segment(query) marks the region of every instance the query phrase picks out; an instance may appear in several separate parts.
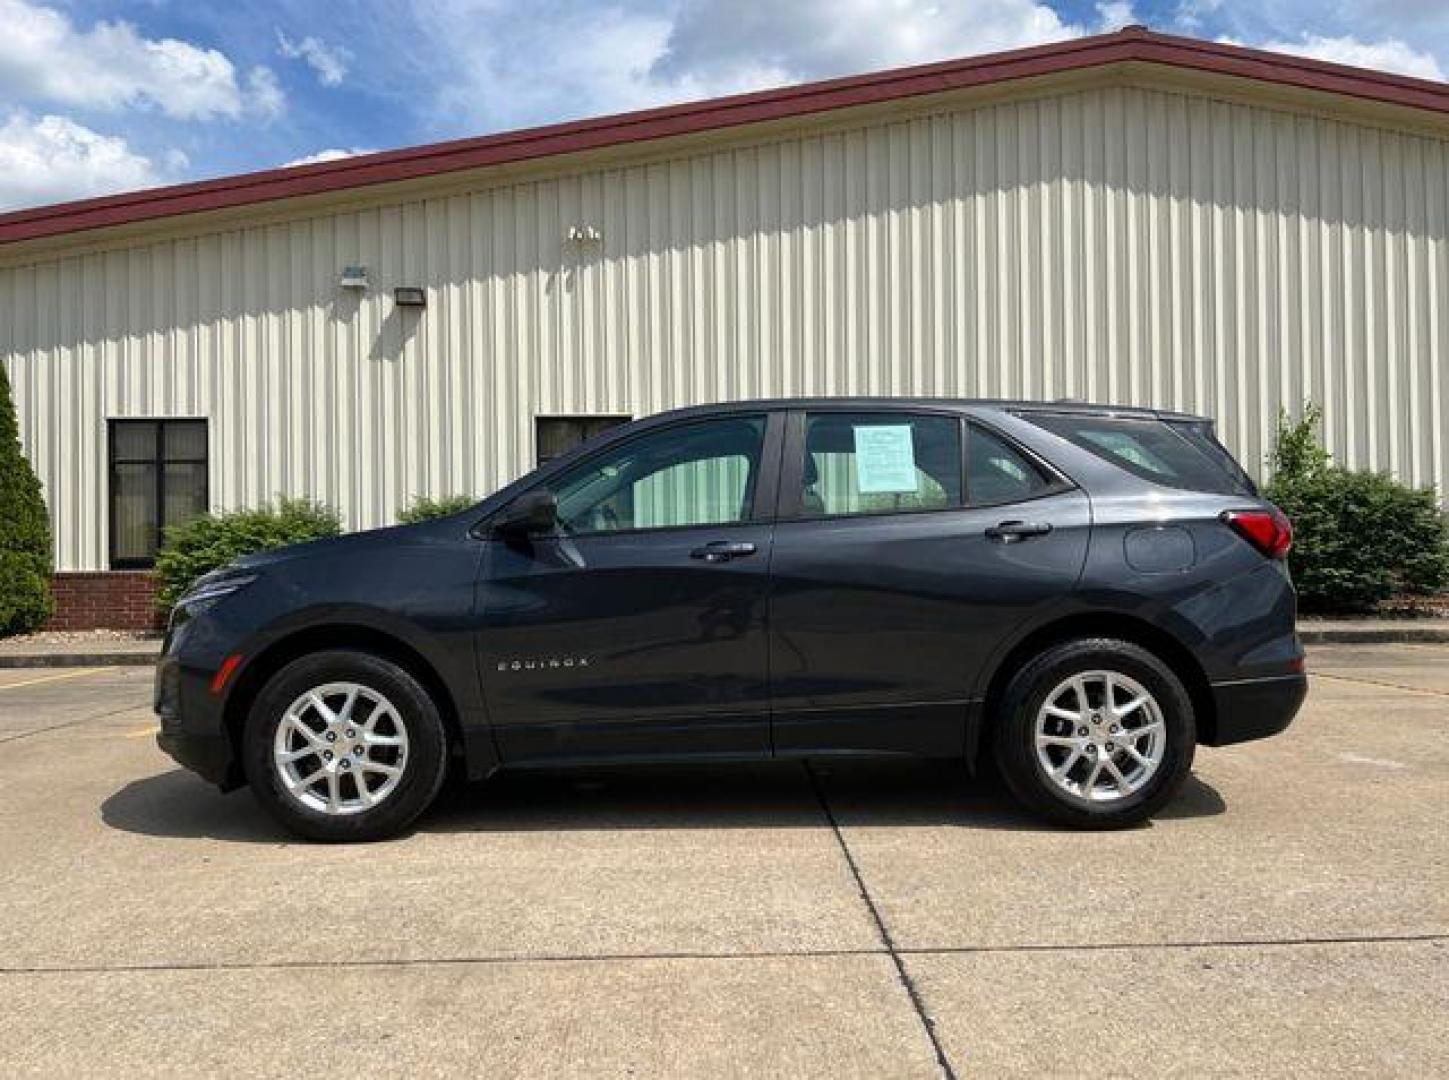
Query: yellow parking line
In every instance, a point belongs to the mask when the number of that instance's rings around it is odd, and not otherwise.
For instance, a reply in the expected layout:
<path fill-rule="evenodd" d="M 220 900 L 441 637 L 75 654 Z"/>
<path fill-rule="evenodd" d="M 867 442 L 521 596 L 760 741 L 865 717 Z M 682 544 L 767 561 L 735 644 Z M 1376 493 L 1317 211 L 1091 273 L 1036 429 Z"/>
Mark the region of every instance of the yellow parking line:
<path fill-rule="evenodd" d="M 154 725 L 146 728 L 124 733 L 124 737 L 129 738 L 141 738 L 155 735 L 160 729 Z"/>
<path fill-rule="evenodd" d="M 85 676 L 106 670 L 103 666 L 77 670 L 39 677 L 13 683 L 0 684 L 0 691 L 15 689 L 55 681 Z"/>

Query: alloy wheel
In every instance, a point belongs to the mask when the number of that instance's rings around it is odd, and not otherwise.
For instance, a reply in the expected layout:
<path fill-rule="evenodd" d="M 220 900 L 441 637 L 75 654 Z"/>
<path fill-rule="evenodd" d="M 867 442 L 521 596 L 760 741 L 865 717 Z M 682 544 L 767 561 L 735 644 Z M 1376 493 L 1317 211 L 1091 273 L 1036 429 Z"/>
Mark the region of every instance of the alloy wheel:
<path fill-rule="evenodd" d="M 1059 683 L 1046 697 L 1036 716 L 1034 731 L 1036 755 L 1044 774 L 1055 787 L 1075 798 L 1096 803 L 1112 802 L 1128 798 L 1151 780 L 1161 766 L 1167 747 L 1166 723 L 1157 699 L 1139 682 L 1118 671 L 1094 670 L 1077 673 Z"/>
<path fill-rule="evenodd" d="M 373 809 L 394 794 L 404 775 L 408 749 L 408 732 L 395 706 L 376 690 L 355 682 L 332 682 L 309 689 L 294 700 L 280 719 L 273 742 L 273 762 L 285 789 L 301 806 L 332 816 L 350 815 Z"/>

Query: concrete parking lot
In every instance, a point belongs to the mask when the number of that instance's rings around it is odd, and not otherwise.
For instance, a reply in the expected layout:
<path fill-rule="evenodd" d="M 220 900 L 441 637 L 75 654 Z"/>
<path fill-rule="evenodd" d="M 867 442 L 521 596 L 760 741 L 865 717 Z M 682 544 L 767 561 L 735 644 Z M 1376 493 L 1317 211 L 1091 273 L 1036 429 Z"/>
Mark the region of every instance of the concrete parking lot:
<path fill-rule="evenodd" d="M 409 837 L 362 847 L 308 847 L 279 833 L 244 792 L 225 797 L 175 767 L 153 746 L 147 669 L 0 671 L 0 1075 L 382 1072 L 523 1076 L 1167 1074 L 1449 1075 L 1449 646 L 1319 647 L 1309 706 L 1287 735 L 1264 743 L 1200 752 L 1193 781 L 1158 822 L 1126 833 L 1086 835 L 1055 831 L 1022 816 L 993 784 L 971 786 L 949 765 L 911 763 L 608 771 L 511 778 L 450 793 Z"/>

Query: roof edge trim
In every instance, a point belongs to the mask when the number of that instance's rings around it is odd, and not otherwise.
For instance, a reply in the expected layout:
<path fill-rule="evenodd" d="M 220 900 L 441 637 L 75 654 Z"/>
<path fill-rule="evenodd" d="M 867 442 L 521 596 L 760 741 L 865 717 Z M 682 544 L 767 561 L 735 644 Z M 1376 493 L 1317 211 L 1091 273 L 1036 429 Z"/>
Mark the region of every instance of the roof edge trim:
<path fill-rule="evenodd" d="M 25 209 L 0 215 L 0 246 L 152 220 L 265 203 L 692 134 L 1133 61 L 1207 72 L 1449 114 L 1449 84 L 1128 27 L 1118 32 L 1009 51 L 427 145 Z"/>

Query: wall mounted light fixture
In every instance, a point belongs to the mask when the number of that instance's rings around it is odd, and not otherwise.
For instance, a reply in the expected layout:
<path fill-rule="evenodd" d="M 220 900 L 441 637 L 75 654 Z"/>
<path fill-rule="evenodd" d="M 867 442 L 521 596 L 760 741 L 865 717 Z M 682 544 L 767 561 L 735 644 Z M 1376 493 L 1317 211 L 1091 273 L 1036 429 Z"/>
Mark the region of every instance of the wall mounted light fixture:
<path fill-rule="evenodd" d="M 394 301 L 398 306 L 419 307 L 426 307 L 426 292 L 422 287 L 399 286 L 394 289 Z"/>

